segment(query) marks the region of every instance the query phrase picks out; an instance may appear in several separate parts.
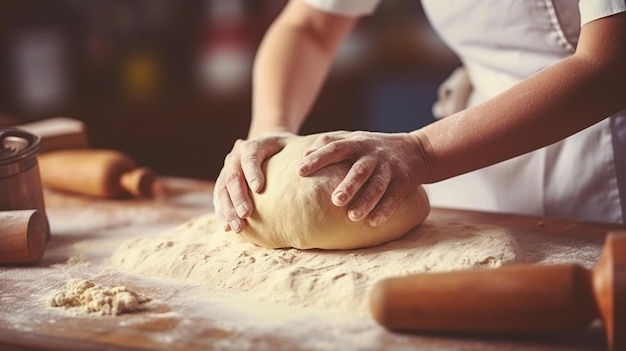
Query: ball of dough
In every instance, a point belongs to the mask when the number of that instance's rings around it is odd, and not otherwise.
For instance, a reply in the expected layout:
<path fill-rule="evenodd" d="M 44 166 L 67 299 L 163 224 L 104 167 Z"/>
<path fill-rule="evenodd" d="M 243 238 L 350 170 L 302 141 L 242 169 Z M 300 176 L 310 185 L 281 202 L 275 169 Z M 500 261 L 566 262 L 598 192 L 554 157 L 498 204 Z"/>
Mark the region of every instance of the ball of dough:
<path fill-rule="evenodd" d="M 283 150 L 266 161 L 263 166 L 266 177 L 266 185 L 262 193 L 251 193 L 255 208 L 254 213 L 247 219 L 248 224 L 241 234 L 245 239 L 266 248 L 331 249 L 351 249 L 375 246 L 398 238 L 422 222 L 430 211 L 429 200 L 421 186 L 404 198 L 400 206 L 388 221 L 377 227 L 370 226 L 366 221 L 354 222 L 349 219 L 347 213 L 350 206 L 337 207 L 331 201 L 331 193 L 345 176 L 350 168 L 351 163 L 346 161 L 328 166 L 307 177 L 300 176 L 296 169 L 304 156 L 304 152 L 312 145 L 319 135 L 309 135 L 295 138 L 285 146 Z"/>

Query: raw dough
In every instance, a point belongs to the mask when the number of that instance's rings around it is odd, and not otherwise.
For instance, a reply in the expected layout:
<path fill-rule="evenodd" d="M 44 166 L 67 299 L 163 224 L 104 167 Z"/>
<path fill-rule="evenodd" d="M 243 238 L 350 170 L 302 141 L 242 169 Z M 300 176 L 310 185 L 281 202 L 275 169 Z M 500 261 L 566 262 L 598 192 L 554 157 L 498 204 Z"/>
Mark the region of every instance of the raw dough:
<path fill-rule="evenodd" d="M 209 286 L 215 288 L 223 288 L 252 293 L 259 298 L 289 305 L 306 306 L 367 315 L 367 295 L 370 289 L 378 280 L 386 277 L 433 271 L 446 271 L 470 268 L 494 268 L 506 263 L 523 261 L 523 254 L 514 236 L 508 231 L 497 226 L 469 225 L 455 222 L 427 219 L 419 226 L 398 239 L 375 247 L 347 251 L 327 250 L 266 249 L 245 241 L 238 235 L 231 232 L 224 232 L 213 214 L 207 214 L 160 234 L 132 238 L 121 244 L 112 254 L 111 263 L 125 271 L 180 280 Z"/>
<path fill-rule="evenodd" d="M 262 193 L 252 193 L 255 209 L 254 213 L 248 220 L 248 224 L 241 235 L 248 240 L 266 248 L 333 249 L 350 249 L 374 246 L 396 239 L 422 222 L 431 210 L 425 191 L 420 187 L 406 196 L 398 209 L 388 221 L 377 227 L 370 226 L 366 221 L 354 222 L 349 219 L 347 213 L 349 206 L 337 207 L 331 203 L 331 193 L 350 169 L 351 163 L 347 161 L 325 167 L 307 178 L 297 174 L 296 167 L 303 157 L 305 152 L 320 135 L 316 134 L 295 138 L 280 152 L 264 163 L 264 171 L 267 177 L 266 187 Z"/>
<path fill-rule="evenodd" d="M 140 310 L 143 304 L 149 301 L 150 299 L 142 295 L 130 290 L 123 286 L 111 287 L 105 287 L 98 285 L 91 281 L 77 278 L 69 280 L 64 288 L 57 291 L 52 292 L 48 298 L 48 305 L 52 307 L 59 307 L 67 309 L 75 314 L 82 314 L 93 313 L 101 315 L 115 315 Z"/>

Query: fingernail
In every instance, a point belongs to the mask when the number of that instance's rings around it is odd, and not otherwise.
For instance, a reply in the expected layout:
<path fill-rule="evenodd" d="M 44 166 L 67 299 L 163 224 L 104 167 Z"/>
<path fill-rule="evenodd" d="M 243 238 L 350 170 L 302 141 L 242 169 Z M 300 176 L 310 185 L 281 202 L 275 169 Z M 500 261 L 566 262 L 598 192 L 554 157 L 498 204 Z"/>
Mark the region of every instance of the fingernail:
<path fill-rule="evenodd" d="M 362 212 L 359 210 L 354 210 L 354 209 L 349 211 L 349 216 L 351 220 L 356 221 L 357 221 L 361 220 Z"/>
<path fill-rule="evenodd" d="M 301 175 L 307 175 L 309 171 L 309 168 L 306 163 L 302 163 L 298 165 L 298 173 Z"/>
<path fill-rule="evenodd" d="M 234 232 L 239 233 L 241 230 L 242 229 L 240 224 L 239 221 L 233 220 L 229 223 L 233 231 L 236 231 Z"/>
<path fill-rule="evenodd" d="M 344 204 L 347 198 L 347 195 L 343 192 L 338 192 L 334 194 L 334 199 L 336 204 Z"/>
<path fill-rule="evenodd" d="M 379 216 L 375 216 L 371 218 L 370 217 L 369 222 L 370 226 L 374 227 L 378 227 L 382 222 L 382 218 Z"/>
<path fill-rule="evenodd" d="M 260 182 L 258 180 L 254 179 L 253 181 L 252 179 L 250 186 L 251 184 L 251 189 L 256 192 L 259 191 L 260 187 Z"/>
<path fill-rule="evenodd" d="M 244 218 L 244 217 L 247 213 L 248 212 L 248 208 L 246 204 L 244 203 L 243 203 L 239 205 L 236 210 L 238 215 L 240 218 Z"/>

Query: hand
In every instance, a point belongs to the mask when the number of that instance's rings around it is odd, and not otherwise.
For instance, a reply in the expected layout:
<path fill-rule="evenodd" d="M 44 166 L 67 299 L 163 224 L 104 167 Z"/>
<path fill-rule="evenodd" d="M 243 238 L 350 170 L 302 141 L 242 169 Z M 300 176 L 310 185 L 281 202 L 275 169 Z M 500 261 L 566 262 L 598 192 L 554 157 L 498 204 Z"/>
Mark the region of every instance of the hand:
<path fill-rule="evenodd" d="M 253 205 L 249 191 L 260 192 L 265 184 L 265 177 L 261 168 L 262 163 L 267 159 L 282 150 L 289 138 L 295 135 L 288 132 L 279 132 L 261 136 L 250 140 L 237 140 L 230 153 L 226 156 L 223 167 L 216 181 L 213 194 L 213 203 L 216 215 L 226 231 L 234 230 L 237 234 L 242 231 L 245 225 L 245 219 L 253 213 Z"/>
<path fill-rule="evenodd" d="M 303 161 L 298 167 L 299 175 L 306 176 L 328 165 L 348 160 L 354 162 L 345 177 L 331 194 L 331 201 L 337 206 L 345 206 L 350 203 L 348 215 L 351 220 L 356 221 L 367 219 L 370 225 L 377 226 L 387 221 L 406 195 L 417 188 L 427 177 L 429 171 L 422 144 L 417 135 L 404 133 L 342 132 L 326 134 L 320 137 L 306 153 Z"/>

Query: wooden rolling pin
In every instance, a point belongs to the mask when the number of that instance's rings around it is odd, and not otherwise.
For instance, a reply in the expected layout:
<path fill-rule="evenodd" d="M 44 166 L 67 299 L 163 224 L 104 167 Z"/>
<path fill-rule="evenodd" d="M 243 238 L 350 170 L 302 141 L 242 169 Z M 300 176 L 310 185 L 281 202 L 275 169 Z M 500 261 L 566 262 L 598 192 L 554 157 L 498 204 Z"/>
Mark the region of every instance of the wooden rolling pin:
<path fill-rule="evenodd" d="M 49 152 L 39 155 L 38 159 L 42 183 L 49 188 L 59 190 L 98 197 L 111 198 L 122 198 L 127 197 L 148 198 L 154 196 L 156 176 L 152 170 L 146 167 L 137 167 L 133 159 L 121 152 L 112 150 L 104 150 L 80 149 Z"/>
<path fill-rule="evenodd" d="M 440 273 L 430 273 L 385 279 L 376 284 L 370 295 L 370 306 L 374 319 L 383 326 L 391 330 L 404 331 L 518 333 L 572 332 L 586 329 L 597 319 L 602 319 L 606 331 L 609 348 L 616 351 L 626 349 L 626 232 L 613 232 L 608 235 L 603 252 L 596 266 L 591 271 L 574 264 L 546 265 L 513 265 L 491 270 L 474 270 Z"/>
<path fill-rule="evenodd" d="M 0 264 L 30 264 L 39 262 L 44 254 L 47 231 L 47 226 L 45 218 L 42 213 L 36 210 L 13 210 L 9 211 L 0 211 Z"/>

